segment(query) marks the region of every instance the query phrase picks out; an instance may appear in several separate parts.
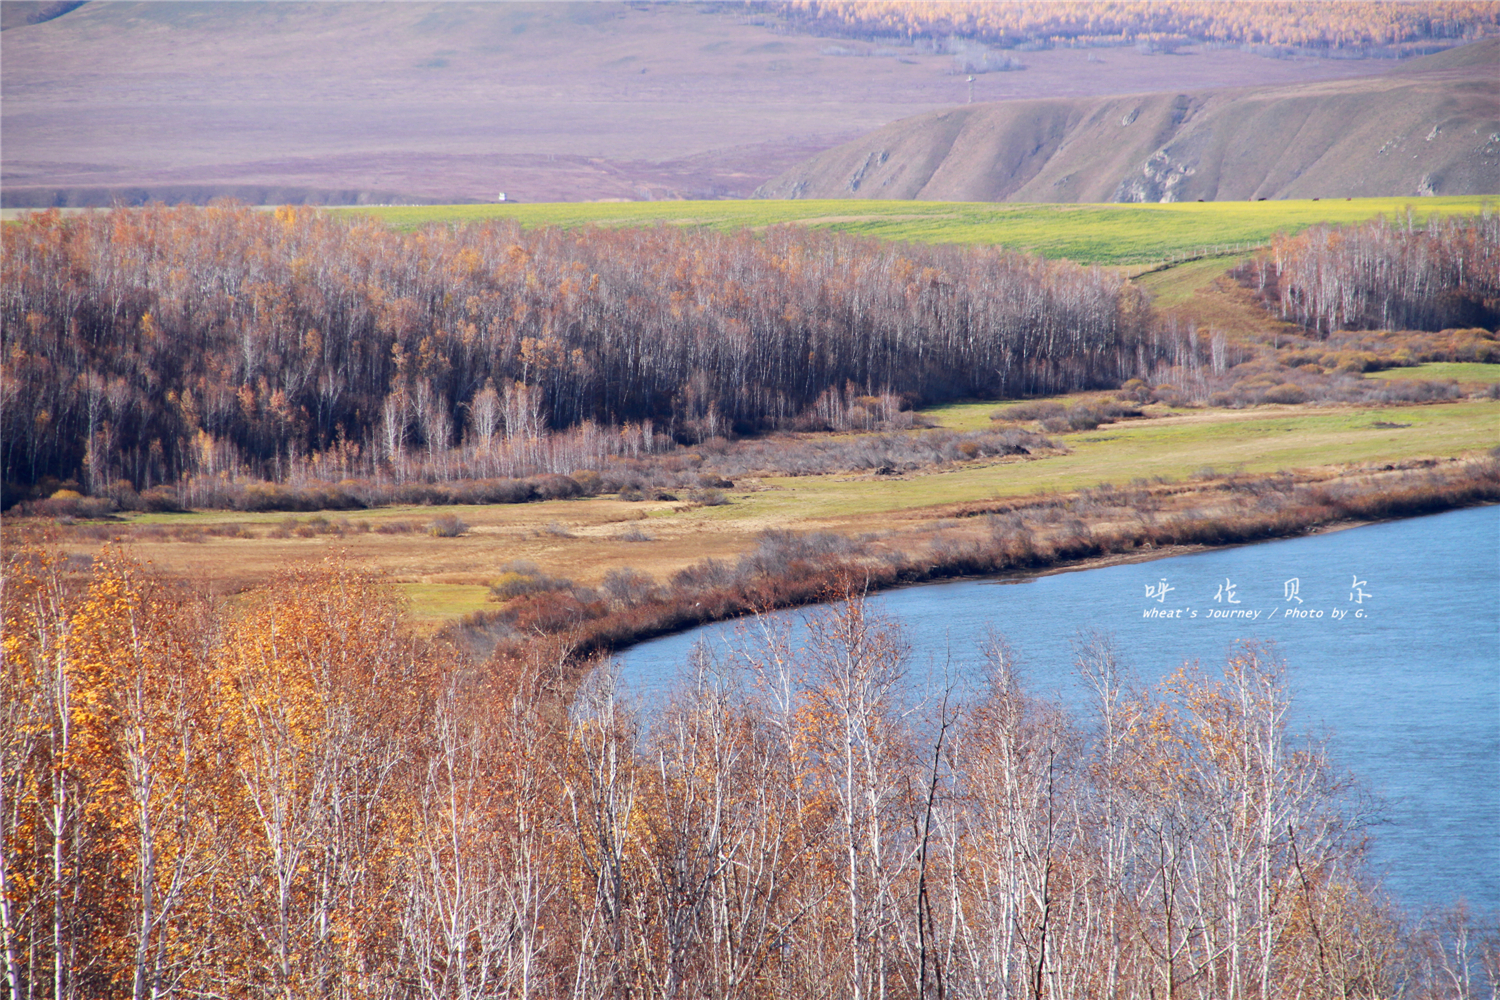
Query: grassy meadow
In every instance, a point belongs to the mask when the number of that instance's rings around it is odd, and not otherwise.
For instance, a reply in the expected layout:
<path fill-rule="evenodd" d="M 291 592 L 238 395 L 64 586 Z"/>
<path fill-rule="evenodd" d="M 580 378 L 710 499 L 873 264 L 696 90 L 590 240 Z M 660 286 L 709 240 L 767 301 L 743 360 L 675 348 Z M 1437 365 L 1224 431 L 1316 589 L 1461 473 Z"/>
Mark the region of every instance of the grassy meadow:
<path fill-rule="evenodd" d="M 339 553 L 384 572 L 408 597 L 414 617 L 431 628 L 493 605 L 487 586 L 511 560 L 529 560 L 551 573 L 595 586 L 609 570 L 628 566 L 662 579 L 702 558 L 734 559 L 766 529 L 824 530 L 853 535 L 874 531 L 918 531 L 950 517 L 963 505 L 1006 498 L 1068 493 L 1109 483 L 1122 487 L 1140 479 L 1191 480 L 1215 474 L 1272 472 L 1341 463 L 1386 464 L 1429 456 L 1441 459 L 1482 453 L 1500 443 L 1500 400 L 1476 399 L 1449 403 L 1371 408 L 1271 406 L 1233 410 L 1147 408 L 1148 416 L 1054 437 L 1068 448 L 1064 454 L 951 463 L 892 477 L 858 473 L 741 479 L 723 507 L 664 501 L 627 502 L 611 496 L 510 505 L 383 508 L 317 516 L 222 512 L 130 515 L 87 537 L 62 528 L 57 540 L 70 555 L 91 555 L 105 536 L 128 539 L 135 554 L 174 575 L 199 580 L 226 595 L 269 578 L 282 567 Z M 937 425 L 958 430 L 983 429 L 1006 403 L 978 402 L 935 407 L 923 413 Z M 436 515 L 459 516 L 469 528 L 460 538 L 432 537 L 425 528 Z M 224 524 L 244 527 L 238 538 L 212 532 Z"/>
<path fill-rule="evenodd" d="M 1264 407 L 1241 410 L 1152 410 L 1158 416 L 1103 425 L 1095 430 L 1055 436 L 1069 451 L 1057 456 L 958 463 L 891 480 L 858 475 L 764 479 L 769 491 L 736 498 L 738 509 L 710 508 L 699 516 L 728 521 L 755 513 L 778 519 L 817 521 L 867 515 L 876 517 L 938 505 L 1084 489 L 1108 482 L 1120 487 L 1137 478 L 1183 479 L 1206 473 L 1262 473 L 1340 463 L 1388 463 L 1423 456 L 1456 457 L 1500 444 L 1500 402 L 1481 400 L 1438 405 L 1379 408 Z M 983 403 L 947 407 L 932 414 L 946 426 L 971 426 L 1003 406 Z"/>
<path fill-rule="evenodd" d="M 1495 197 L 1458 197 L 1135 204 L 957 203 L 865 200 L 753 200 L 451 205 L 342 208 L 330 211 L 373 217 L 399 229 L 414 229 L 429 223 L 462 224 L 502 218 L 514 219 L 524 226 L 645 226 L 664 224 L 729 229 L 794 224 L 900 241 L 954 244 L 988 244 L 1086 263 L 1138 265 L 1203 254 L 1228 253 L 1267 241 L 1277 232 L 1293 233 L 1319 223 L 1355 223 L 1375 217 L 1411 214 L 1419 221 L 1431 215 L 1470 214 L 1496 205 Z"/>
<path fill-rule="evenodd" d="M 1480 363 L 1432 362 L 1409 367 L 1395 368 L 1370 373 L 1364 377 L 1386 380 L 1406 379 L 1451 380 L 1458 382 L 1461 386 L 1474 385 L 1490 385 L 1500 383 L 1500 364 Z"/>

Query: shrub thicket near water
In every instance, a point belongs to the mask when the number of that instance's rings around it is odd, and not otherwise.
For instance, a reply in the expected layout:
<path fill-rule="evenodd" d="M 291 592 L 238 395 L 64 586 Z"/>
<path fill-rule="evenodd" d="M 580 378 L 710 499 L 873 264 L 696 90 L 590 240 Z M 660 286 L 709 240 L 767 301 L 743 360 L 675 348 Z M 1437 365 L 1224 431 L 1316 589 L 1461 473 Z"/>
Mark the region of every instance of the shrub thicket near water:
<path fill-rule="evenodd" d="M 660 588 L 639 591 L 633 600 L 615 600 L 567 581 L 533 597 L 520 588 L 496 596 L 507 600 L 501 608 L 468 616 L 466 624 L 485 645 L 522 643 L 539 630 L 564 635 L 575 658 L 606 652 L 641 640 L 751 613 L 833 600 L 842 580 L 856 579 L 869 591 L 922 582 L 1035 570 L 1106 556 L 1141 556 L 1169 546 L 1232 545 L 1295 535 L 1333 523 L 1415 516 L 1500 500 L 1500 460 L 1491 457 L 1461 462 L 1413 461 L 1393 469 L 1349 470 L 1339 477 L 1300 479 L 1288 475 L 1224 476 L 1205 468 L 1198 484 L 1146 483 L 1081 491 L 1072 496 L 968 503 L 957 508 L 961 516 L 888 538 L 876 534 L 854 538 L 827 532 L 766 531 L 753 549 L 732 561 L 709 559 L 682 569 Z M 1183 493 L 1195 492 L 1192 504 L 1183 509 Z"/>

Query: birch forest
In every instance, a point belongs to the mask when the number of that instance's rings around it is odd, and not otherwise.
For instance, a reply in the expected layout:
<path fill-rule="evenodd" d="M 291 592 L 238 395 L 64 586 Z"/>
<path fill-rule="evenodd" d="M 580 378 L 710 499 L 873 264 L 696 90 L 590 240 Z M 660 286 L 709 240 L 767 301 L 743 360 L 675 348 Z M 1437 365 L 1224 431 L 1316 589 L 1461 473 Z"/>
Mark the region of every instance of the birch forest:
<path fill-rule="evenodd" d="M 813 619 L 810 642 L 795 647 L 774 627 L 746 640 L 735 664 L 699 661 L 669 705 L 642 719 L 596 678 L 559 700 L 561 650 L 541 642 L 483 667 L 407 631 L 390 590 L 336 562 L 290 574 L 224 608 L 158 579 L 115 552 L 98 561 L 86 590 L 64 584 L 62 562 L 34 553 L 13 562 L 4 591 L 4 671 L 0 678 L 0 895 L 5 977 L 10 997 L 475 998 L 775 997 L 1230 998 L 1454 996 L 1452 976 L 1474 977 L 1498 943 L 1460 909 L 1416 926 L 1367 886 L 1362 804 L 1317 743 L 1291 732 L 1285 668 L 1263 649 L 1240 647 L 1212 674 L 1183 670 L 1153 688 L 1133 682 L 1106 641 L 1084 641 L 1076 659 L 1090 707 L 1075 714 L 1028 693 L 1002 638 L 991 641 L 983 684 L 916 698 L 904 680 L 901 632 L 854 601 Z"/>
<path fill-rule="evenodd" d="M 651 440 L 688 442 L 788 425 L 830 392 L 882 396 L 892 405 L 1115 386 L 1155 360 L 1143 298 L 1116 273 L 991 249 L 900 245 L 785 226 L 760 234 L 658 229 L 524 230 L 509 222 L 399 234 L 377 223 L 348 223 L 305 210 L 223 207 L 126 210 L 75 218 L 35 214 L 3 231 L 3 471 L 7 483 L 73 479 L 93 494 L 122 479 L 134 490 L 220 472 L 277 481 L 309 456 L 330 456 L 343 476 L 399 471 L 415 455 L 439 478 L 461 475 L 441 462 L 454 448 L 473 467 L 498 448 L 560 432 L 582 433 L 567 473 Z"/>
<path fill-rule="evenodd" d="M 1315 226 L 1294 237 L 1278 237 L 1256 264 L 1259 285 L 1264 292 L 1273 283 L 1282 316 L 1323 335 L 1340 330 L 1438 330 L 1461 327 L 1496 327 L 1500 322 L 1500 216 L 1489 210 L 1481 215 L 1435 219 L 1418 229 L 1411 219 L 1377 219 L 1363 225 L 1339 227 Z"/>

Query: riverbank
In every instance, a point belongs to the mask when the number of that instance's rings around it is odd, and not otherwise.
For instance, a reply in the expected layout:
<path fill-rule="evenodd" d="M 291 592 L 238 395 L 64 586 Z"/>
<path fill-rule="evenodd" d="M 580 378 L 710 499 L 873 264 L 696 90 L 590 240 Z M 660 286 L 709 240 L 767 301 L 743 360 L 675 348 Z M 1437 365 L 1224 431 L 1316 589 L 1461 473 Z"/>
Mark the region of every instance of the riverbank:
<path fill-rule="evenodd" d="M 956 505 L 931 511 L 914 523 L 854 538 L 823 532 L 766 531 L 738 561 L 702 559 L 658 587 L 620 570 L 597 591 L 536 575 L 499 609 L 470 616 L 449 636 L 503 660 L 524 656 L 540 644 L 560 666 L 559 679 L 569 690 L 597 658 L 643 641 L 717 621 L 915 584 L 980 577 L 1024 577 L 1156 559 L 1185 553 L 1500 501 L 1500 460 L 1489 458 L 1425 460 L 1376 467 L 1350 466 L 1259 476 L 1229 476 Z"/>

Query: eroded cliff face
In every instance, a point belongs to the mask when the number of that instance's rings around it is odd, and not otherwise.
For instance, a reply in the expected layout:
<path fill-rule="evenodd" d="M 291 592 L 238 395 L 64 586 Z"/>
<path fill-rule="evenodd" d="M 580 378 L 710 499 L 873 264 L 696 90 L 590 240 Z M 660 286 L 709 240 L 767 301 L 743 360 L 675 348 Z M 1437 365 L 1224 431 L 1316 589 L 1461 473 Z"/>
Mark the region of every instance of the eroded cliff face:
<path fill-rule="evenodd" d="M 1142 202 L 1351 196 L 1484 194 L 1500 191 L 1500 95 L 1491 84 L 1500 70 L 1500 40 L 1491 40 L 1411 63 L 1382 76 L 1295 86 L 1101 98 L 1014 101 L 961 107 L 902 120 L 858 140 L 820 154 L 758 188 L 756 196 L 772 198 L 898 198 L 965 201 Z"/>
<path fill-rule="evenodd" d="M 1200 134 L 1183 135 L 1183 127 L 1201 106 L 1203 101 L 1195 101 L 1188 95 L 1177 95 L 1172 101 L 1162 133 L 1177 137 L 1165 147 L 1152 152 L 1135 174 L 1122 179 L 1109 200 L 1116 202 L 1174 202 L 1180 200 L 1188 179 L 1196 174 L 1198 161 L 1205 145 Z M 1122 118 L 1122 126 L 1132 125 L 1138 113 L 1134 111 Z"/>
<path fill-rule="evenodd" d="M 1196 171 L 1195 164 L 1174 161 L 1166 151 L 1158 150 L 1142 165 L 1139 176 L 1125 178 L 1119 184 L 1110 200 L 1123 203 L 1174 202 L 1181 200 L 1180 194 L 1186 182 Z"/>

